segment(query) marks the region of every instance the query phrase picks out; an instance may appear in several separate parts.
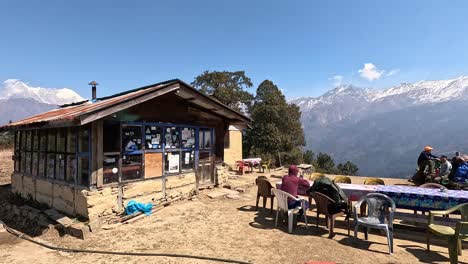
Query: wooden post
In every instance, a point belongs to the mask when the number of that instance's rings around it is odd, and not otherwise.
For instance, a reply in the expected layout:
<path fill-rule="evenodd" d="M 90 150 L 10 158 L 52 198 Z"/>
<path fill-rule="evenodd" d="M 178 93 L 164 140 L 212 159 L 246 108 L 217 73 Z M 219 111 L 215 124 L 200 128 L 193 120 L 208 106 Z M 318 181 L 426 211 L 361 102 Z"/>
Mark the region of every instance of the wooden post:
<path fill-rule="evenodd" d="M 92 139 L 92 146 L 91 144 L 92 152 L 92 184 L 96 184 L 98 188 L 103 186 L 103 124 L 102 120 L 98 120 L 92 123 L 92 131 L 91 135 Z"/>

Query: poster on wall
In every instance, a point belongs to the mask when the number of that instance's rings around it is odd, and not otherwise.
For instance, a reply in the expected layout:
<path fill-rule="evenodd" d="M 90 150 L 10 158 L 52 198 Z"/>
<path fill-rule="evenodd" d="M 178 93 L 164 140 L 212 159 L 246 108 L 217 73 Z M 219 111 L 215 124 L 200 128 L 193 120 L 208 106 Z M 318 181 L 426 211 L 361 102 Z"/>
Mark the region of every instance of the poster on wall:
<path fill-rule="evenodd" d="M 171 173 L 178 173 L 179 171 L 179 154 L 174 153 L 170 153 L 168 156 L 169 165 L 168 172 Z"/>
<path fill-rule="evenodd" d="M 161 139 L 162 131 L 163 131 L 161 127 L 151 126 L 146 126 L 145 137 L 146 145 L 148 149 L 160 149 L 162 148 Z"/>

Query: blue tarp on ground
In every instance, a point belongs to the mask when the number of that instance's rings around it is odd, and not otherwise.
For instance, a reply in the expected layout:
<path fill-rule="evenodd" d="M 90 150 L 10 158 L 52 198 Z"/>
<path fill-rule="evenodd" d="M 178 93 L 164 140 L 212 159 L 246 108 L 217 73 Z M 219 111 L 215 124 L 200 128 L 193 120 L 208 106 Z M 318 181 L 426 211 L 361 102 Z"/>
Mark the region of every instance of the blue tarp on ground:
<path fill-rule="evenodd" d="M 125 211 L 126 215 L 130 215 L 135 213 L 138 212 L 142 212 L 147 215 L 151 215 L 152 208 L 153 204 L 151 203 L 145 204 L 137 202 L 134 200 L 130 200 L 127 205 L 125 209 Z"/>

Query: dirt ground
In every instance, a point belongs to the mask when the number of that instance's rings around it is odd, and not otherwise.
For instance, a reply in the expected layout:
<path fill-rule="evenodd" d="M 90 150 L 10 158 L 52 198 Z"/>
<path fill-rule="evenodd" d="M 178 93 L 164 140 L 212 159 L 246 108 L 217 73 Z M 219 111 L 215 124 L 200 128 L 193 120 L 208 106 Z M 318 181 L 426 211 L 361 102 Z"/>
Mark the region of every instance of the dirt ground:
<path fill-rule="evenodd" d="M 194 199 L 175 203 L 150 216 L 130 224 L 116 227 L 110 230 L 102 230 L 98 233 L 91 233 L 90 237 L 84 241 L 68 236 L 61 237 L 53 230 L 35 239 L 57 246 L 73 248 L 136 252 L 172 253 L 198 255 L 246 261 L 253 263 L 304 263 L 308 261 L 330 261 L 341 263 L 444 263 L 448 261 L 448 251 L 444 244 L 433 245 L 429 253 L 425 248 L 425 234 L 396 229 L 394 255 L 389 255 L 386 238 L 378 233 L 370 233 L 368 241 L 364 241 L 362 232 L 357 240 L 352 237 L 348 237 L 342 220 L 337 222 L 336 236 L 329 240 L 323 217 L 319 229 L 313 224 L 306 228 L 304 223 L 300 222 L 291 235 L 287 231 L 287 223 L 281 223 L 277 229 L 274 224 L 275 213 L 271 214 L 268 209 L 255 210 L 256 187 L 252 184 L 259 173 L 245 175 L 237 179 L 230 179 L 231 186 L 243 186 L 250 184 L 236 200 L 224 197 L 212 199 L 206 195 L 214 190 L 204 190 Z M 63 263 L 67 262 L 86 263 L 217 263 L 219 262 L 181 258 L 153 257 L 141 257 L 55 252 L 14 237 L 0 229 L 0 263 Z M 272 171 L 271 181 L 276 181 L 283 172 Z M 314 212 L 308 211 L 309 223 L 315 223 Z M 364 179 L 353 176 L 353 182 L 358 183 Z M 460 260 L 468 264 L 468 258 L 466 253 Z M 396 182 L 405 183 L 401 180 L 390 180 Z"/>

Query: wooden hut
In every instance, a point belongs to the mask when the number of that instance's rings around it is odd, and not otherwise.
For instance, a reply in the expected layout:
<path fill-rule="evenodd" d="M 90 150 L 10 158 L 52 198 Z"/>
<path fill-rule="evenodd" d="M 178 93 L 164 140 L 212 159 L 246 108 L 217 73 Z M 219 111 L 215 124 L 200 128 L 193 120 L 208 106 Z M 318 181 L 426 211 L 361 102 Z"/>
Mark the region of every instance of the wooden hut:
<path fill-rule="evenodd" d="M 50 206 L 70 215 L 79 215 L 89 218 L 100 216 L 113 208 L 119 208 L 130 198 L 145 202 L 170 195 L 182 194 L 204 185 L 216 185 L 219 181 L 215 168 L 225 160 L 231 164 L 242 158 L 242 130 L 246 128 L 251 119 L 216 100 L 203 94 L 184 82 L 175 79 L 100 98 L 95 98 L 95 85 L 93 89 L 93 99 L 60 107 L 51 111 L 0 127 L 0 130 L 15 131 L 14 164 L 14 172 L 12 176 L 12 191 Z"/>

